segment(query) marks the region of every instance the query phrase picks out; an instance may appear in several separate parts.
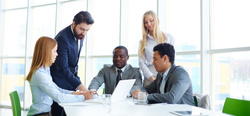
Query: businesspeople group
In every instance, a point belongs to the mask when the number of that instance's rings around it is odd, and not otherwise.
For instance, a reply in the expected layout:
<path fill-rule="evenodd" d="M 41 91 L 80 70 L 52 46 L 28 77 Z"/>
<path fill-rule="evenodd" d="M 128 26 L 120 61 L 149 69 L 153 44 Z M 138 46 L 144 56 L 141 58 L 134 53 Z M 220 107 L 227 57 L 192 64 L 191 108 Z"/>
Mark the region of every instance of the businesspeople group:
<path fill-rule="evenodd" d="M 159 20 L 156 14 L 152 11 L 145 12 L 142 19 L 142 39 L 139 44 L 139 51 L 138 56 L 139 64 L 139 68 L 134 67 L 126 63 L 129 59 L 128 51 L 125 46 L 119 45 L 113 50 L 113 64 L 105 65 L 93 79 L 87 89 L 83 84 L 82 84 L 78 75 L 78 63 L 85 36 L 94 23 L 94 21 L 90 13 L 86 11 L 81 11 L 74 16 L 72 24 L 61 30 L 54 39 L 47 37 L 42 37 L 38 39 L 35 48 L 30 72 L 26 79 L 30 82 L 33 102 L 30 108 L 29 115 L 43 115 L 64 116 L 66 115 L 64 109 L 57 103 L 68 102 L 77 102 L 91 99 L 102 84 L 105 84 L 105 94 L 112 94 L 120 80 L 132 79 L 136 79 L 136 80 L 130 92 L 133 97 L 138 97 L 138 92 L 142 91 L 147 92 L 147 99 L 148 103 L 156 103 L 185 104 L 194 105 L 192 94 L 192 84 L 189 76 L 185 69 L 179 66 L 176 66 L 174 62 L 175 58 L 174 41 L 175 41 L 173 36 L 160 30 Z M 144 81 L 142 82 L 143 78 L 144 76 Z"/>

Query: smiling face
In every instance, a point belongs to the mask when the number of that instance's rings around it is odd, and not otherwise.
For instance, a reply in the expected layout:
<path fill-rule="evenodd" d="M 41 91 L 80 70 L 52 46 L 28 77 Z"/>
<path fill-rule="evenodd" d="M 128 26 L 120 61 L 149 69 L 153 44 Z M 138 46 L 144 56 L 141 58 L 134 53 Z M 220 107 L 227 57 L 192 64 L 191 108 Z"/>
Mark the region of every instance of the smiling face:
<path fill-rule="evenodd" d="M 125 65 L 126 67 L 127 61 L 129 58 L 129 57 L 124 49 L 115 49 L 115 51 L 113 55 L 113 63 L 117 68 L 122 69 Z"/>
<path fill-rule="evenodd" d="M 76 25 L 74 21 L 72 25 L 73 26 L 73 30 L 75 38 L 78 39 L 82 40 L 86 34 L 89 30 L 92 25 L 93 24 L 81 23 Z"/>
<path fill-rule="evenodd" d="M 154 29 L 155 23 L 154 19 L 152 15 L 149 14 L 145 16 L 144 19 L 144 25 L 151 33 Z"/>
<path fill-rule="evenodd" d="M 57 48 L 57 44 L 52 50 L 51 55 L 52 59 L 52 63 L 54 63 L 56 59 L 57 55 L 58 57 Z"/>

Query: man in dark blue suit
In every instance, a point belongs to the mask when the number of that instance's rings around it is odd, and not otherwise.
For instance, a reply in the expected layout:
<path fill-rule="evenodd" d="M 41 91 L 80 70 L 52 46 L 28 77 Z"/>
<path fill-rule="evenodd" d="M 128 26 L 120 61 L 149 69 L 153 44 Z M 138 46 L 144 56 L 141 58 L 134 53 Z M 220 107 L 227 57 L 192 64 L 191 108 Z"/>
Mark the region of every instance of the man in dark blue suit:
<path fill-rule="evenodd" d="M 72 24 L 62 30 L 56 35 L 55 39 L 58 43 L 58 47 L 57 51 L 58 55 L 56 60 L 50 68 L 51 74 L 54 82 L 60 87 L 64 89 L 71 90 L 76 91 L 74 90 L 88 91 L 81 82 L 77 72 L 78 72 L 78 63 L 81 50 L 85 36 L 88 31 L 94 22 L 93 18 L 92 17 L 89 12 L 85 11 L 81 11 L 75 15 Z M 53 102 L 52 109 L 51 108 L 52 115 L 59 116 L 61 116 L 65 115 L 63 108 L 59 106 L 56 102 Z"/>

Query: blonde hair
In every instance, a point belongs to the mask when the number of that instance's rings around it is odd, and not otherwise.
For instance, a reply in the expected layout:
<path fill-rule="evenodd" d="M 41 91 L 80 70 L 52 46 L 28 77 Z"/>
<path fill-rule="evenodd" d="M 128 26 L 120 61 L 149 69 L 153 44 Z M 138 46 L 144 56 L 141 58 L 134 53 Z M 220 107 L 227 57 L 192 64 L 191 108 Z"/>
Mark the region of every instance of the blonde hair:
<path fill-rule="evenodd" d="M 33 55 L 32 62 L 30 69 L 30 70 L 26 79 L 26 80 L 30 81 L 33 74 L 38 68 L 42 66 L 47 67 L 51 66 L 52 64 L 52 58 L 51 53 L 52 55 L 52 50 L 57 44 L 57 42 L 53 39 L 52 38 L 43 36 L 44 37 L 41 37 L 37 40 L 34 51 Z"/>
<path fill-rule="evenodd" d="M 158 17 L 154 11 L 150 10 L 150 11 L 145 12 L 142 19 L 142 40 L 140 44 L 141 44 L 140 47 L 140 54 L 139 54 L 142 59 L 143 57 L 144 51 L 145 45 L 146 47 L 146 42 L 148 33 L 150 33 L 148 29 L 146 27 L 144 23 L 144 20 L 147 15 L 151 15 L 153 18 L 155 23 L 154 25 L 153 38 L 157 41 L 158 45 L 159 43 L 163 43 L 167 42 L 167 38 L 164 33 L 160 30 L 159 22 L 159 18 Z"/>

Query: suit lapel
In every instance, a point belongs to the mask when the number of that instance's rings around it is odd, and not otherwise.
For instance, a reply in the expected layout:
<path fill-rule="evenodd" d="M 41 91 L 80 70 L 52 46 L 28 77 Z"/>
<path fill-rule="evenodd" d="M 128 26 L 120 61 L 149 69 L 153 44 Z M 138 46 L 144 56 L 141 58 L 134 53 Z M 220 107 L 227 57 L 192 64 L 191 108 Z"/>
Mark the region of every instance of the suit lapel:
<path fill-rule="evenodd" d="M 130 68 L 131 70 L 131 65 L 127 65 L 123 73 L 122 74 L 122 80 L 129 79 L 129 75 L 131 72 Z"/>
<path fill-rule="evenodd" d="M 166 92 L 166 90 L 168 89 L 167 86 L 168 82 L 169 84 L 169 79 L 170 79 L 172 74 L 176 68 L 175 64 L 174 63 L 171 67 L 170 71 L 168 73 L 166 80 L 164 92 Z"/>
<path fill-rule="evenodd" d="M 158 93 L 162 93 L 160 91 L 160 86 L 163 78 L 163 74 L 162 73 L 158 73 L 159 76 L 156 77 L 160 79 L 159 80 L 157 84 L 157 89 Z"/>
<path fill-rule="evenodd" d="M 116 82 L 116 69 L 114 65 L 113 66 L 112 64 L 111 69 L 109 73 L 110 77 L 109 75 L 110 81 L 110 86 L 113 88 L 111 89 L 115 88 L 116 84 L 115 86 Z"/>
<path fill-rule="evenodd" d="M 67 28 L 67 31 L 68 35 L 67 33 L 69 40 L 68 40 L 70 43 L 72 47 L 73 45 L 74 51 L 74 55 L 70 56 L 75 58 L 72 59 L 75 59 L 75 67 L 77 65 L 78 59 L 78 44 L 77 46 L 76 41 L 73 33 L 71 29 L 71 25 L 70 24 Z"/>

